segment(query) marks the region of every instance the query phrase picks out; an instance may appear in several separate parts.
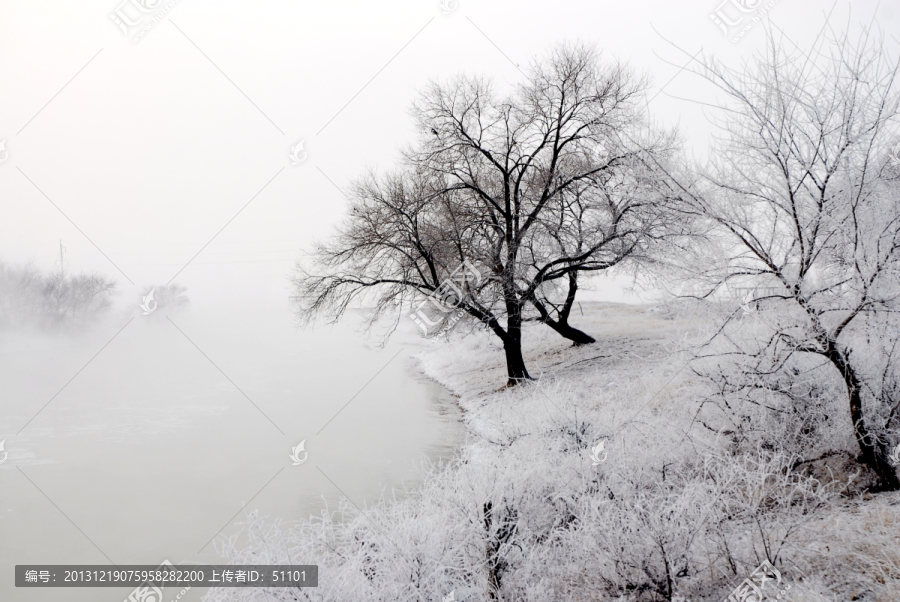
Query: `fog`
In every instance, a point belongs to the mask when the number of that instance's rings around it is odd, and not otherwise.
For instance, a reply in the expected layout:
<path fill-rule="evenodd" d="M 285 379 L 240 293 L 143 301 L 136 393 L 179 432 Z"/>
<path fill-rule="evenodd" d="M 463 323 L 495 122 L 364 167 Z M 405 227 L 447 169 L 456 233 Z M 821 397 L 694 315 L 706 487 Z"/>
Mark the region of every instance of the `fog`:
<path fill-rule="evenodd" d="M 351 325 L 308 332 L 293 329 L 287 307 L 240 313 L 242 320 L 211 312 L 187 311 L 174 316 L 144 315 L 101 326 L 79 336 L 25 335 L 6 337 L 0 347 L 4 391 L 0 427 L 7 436 L 8 460 L 0 468 L 5 481 L 0 516 L 5 542 L 0 560 L 4 564 L 135 564 L 222 561 L 209 543 L 222 528 L 227 536 L 244 508 L 287 520 L 310 517 L 345 495 L 362 507 L 397 488 L 414 487 L 421 478 L 421 465 L 450 455 L 461 436 L 454 399 L 439 386 L 416 376 L 411 355 L 421 347 L 411 332 L 403 333 L 383 349 L 367 345 Z M 97 600 L 97 589 L 40 591 L 42 600 Z M 295 467 L 289 455 L 302 440 L 309 458 Z M 4 591 L 13 591 L 12 570 L 0 574 Z M 120 590 L 99 590 L 106 598 L 115 600 Z"/>
<path fill-rule="evenodd" d="M 421 464 L 448 458 L 465 437 L 459 410 L 450 392 L 419 374 L 413 355 L 427 346 L 407 319 L 386 345 L 362 332 L 357 311 L 340 324 L 298 329 L 291 314 L 289 277 L 296 261 L 342 219 L 349 183 L 367 171 L 391 168 L 414 137 L 410 105 L 427 82 L 464 73 L 489 75 L 503 87 L 521 81 L 521 67 L 559 41 L 585 40 L 647 75 L 651 82 L 646 107 L 660 124 L 679 127 L 689 152 L 702 157 L 711 131 L 699 98 L 710 101 L 708 86 L 684 74 L 683 66 L 702 48 L 737 66 L 764 42 L 759 26 L 735 44 L 709 19 L 717 1 L 682 4 L 652 0 L 641 3 L 431 2 L 288 3 L 176 2 L 135 42 L 138 26 L 124 34 L 111 15 L 157 15 L 114 0 L 33 3 L 20 0 L 0 5 L 0 136 L 6 156 L 0 163 L 0 262 L 74 274 L 93 271 L 118 281 L 111 309 L 91 325 L 57 329 L 22 327 L 0 331 L 0 436 L 9 457 L 0 466 L 0 600 L 121 600 L 127 590 L 47 589 L 37 592 L 14 587 L 14 564 L 217 562 L 212 539 L 233 532 L 244 508 L 287 520 L 308 517 L 345 496 L 358 506 L 422 482 Z M 809 2 L 777 2 L 769 15 L 800 46 L 814 39 L 830 6 Z M 900 10 L 887 2 L 836 2 L 837 22 L 877 21 L 888 36 L 900 30 Z M 653 297 L 654 291 L 630 291 L 627 274 L 615 274 L 586 283 L 582 300 L 635 301 Z M 191 304 L 181 312 L 141 312 L 145 289 L 172 283 L 184 286 Z M 309 459 L 295 466 L 289 452 L 303 441 Z M 196 589 L 181 600 L 198 600 Z"/>

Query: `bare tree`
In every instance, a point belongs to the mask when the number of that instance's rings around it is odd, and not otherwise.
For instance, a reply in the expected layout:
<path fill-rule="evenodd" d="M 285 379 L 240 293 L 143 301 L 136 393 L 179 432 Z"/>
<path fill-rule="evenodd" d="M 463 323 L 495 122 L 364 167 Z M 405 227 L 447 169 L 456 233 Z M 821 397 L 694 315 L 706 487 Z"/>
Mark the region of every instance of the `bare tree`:
<path fill-rule="evenodd" d="M 475 79 L 460 79 L 448 86 L 432 85 L 415 108 L 423 143 L 407 157 L 418 168 L 443 175 L 473 208 L 472 212 L 484 223 L 485 246 L 493 251 L 484 261 L 497 275 L 515 340 L 524 304 L 534 304 L 540 320 L 577 344 L 593 342 L 592 338 L 567 324 L 577 289 L 578 273 L 608 269 L 639 248 L 635 240 L 646 233 L 648 209 L 665 207 L 664 202 L 654 206 L 646 196 L 611 194 L 617 183 L 637 180 L 652 173 L 647 155 L 668 153 L 675 139 L 651 131 L 635 102 L 647 85 L 623 66 L 601 64 L 595 52 L 582 46 L 561 46 L 545 62 L 534 65 L 529 82 L 520 87 L 514 97 L 498 99 L 489 83 Z M 544 293 L 557 287 L 557 280 L 568 283 L 564 299 L 557 306 Z M 503 342 L 514 347 L 516 340 Z"/>
<path fill-rule="evenodd" d="M 54 270 L 42 279 L 43 314 L 50 319 L 53 326 L 69 322 L 84 322 L 108 310 L 111 305 L 111 297 L 115 292 L 117 286 L 114 280 L 93 272 L 70 275 L 61 270 Z"/>
<path fill-rule="evenodd" d="M 58 269 L 44 274 L 35 265 L 13 266 L 0 263 L 0 309 L 3 324 L 7 326 L 31 324 L 55 327 L 73 323 L 84 323 L 100 315 L 109 309 L 112 297 L 116 291 L 116 281 L 93 272 L 70 275 Z"/>
<path fill-rule="evenodd" d="M 70 278 L 72 292 L 71 311 L 73 317 L 83 317 L 103 313 L 110 308 L 112 301 L 111 297 L 117 286 L 115 281 L 99 274 L 91 272 L 77 274 Z"/>
<path fill-rule="evenodd" d="M 452 305 L 490 329 L 503 342 L 510 386 L 529 378 L 522 353 L 522 324 L 531 305 L 537 309 L 539 319 L 578 344 L 594 340 L 567 323 L 577 286 L 577 273 L 606 269 L 641 247 L 637 240 L 659 223 L 655 218 L 631 219 L 648 212 L 656 216 L 664 203 L 652 203 L 638 194 L 612 194 L 617 182 L 637 181 L 654 172 L 647 154 L 668 152 L 672 137 L 651 133 L 635 103 L 645 84 L 620 65 L 602 65 L 594 50 L 577 46 L 556 48 L 548 60 L 533 65 L 528 81 L 503 98 L 483 79 L 460 77 L 446 85 L 432 84 L 413 107 L 420 134 L 418 144 L 406 152 L 404 169 L 381 180 L 372 175 L 355 186 L 350 216 L 332 241 L 316 248 L 311 265 L 299 267 L 294 282 L 302 318 L 324 313 L 337 320 L 353 298 L 380 286 L 373 319 L 425 295 L 443 295 L 447 281 L 458 275 L 460 266 L 479 266 L 480 272 L 456 287 Z M 570 299 L 557 306 L 548 293 L 556 280 L 568 281 Z"/>
<path fill-rule="evenodd" d="M 577 345 L 593 343 L 593 338 L 570 325 L 569 320 L 579 286 L 579 277 L 618 266 L 626 266 L 638 270 L 660 263 L 660 255 L 672 252 L 693 236 L 692 225 L 682 209 L 680 192 L 671 181 L 667 171 L 657 166 L 672 163 L 674 136 L 658 136 L 641 144 L 644 152 L 630 153 L 623 148 L 611 152 L 604 146 L 614 142 L 609 140 L 596 153 L 601 163 L 618 154 L 619 161 L 598 173 L 578 179 L 559 193 L 550 206 L 540 217 L 540 234 L 531 238 L 524 254 L 529 259 L 526 268 L 536 287 L 528 283 L 529 300 L 538 313 L 538 319 Z"/>
<path fill-rule="evenodd" d="M 428 318 L 419 310 L 436 333 L 453 318 L 445 305 L 466 313 L 498 332 L 503 330 L 491 307 L 496 305 L 495 291 L 487 284 L 494 276 L 479 271 L 484 269 L 480 259 L 479 236 L 469 225 L 473 220 L 465 214 L 466 208 L 454 200 L 458 193 L 447 190 L 446 184 L 410 170 L 404 170 L 378 177 L 372 174 L 354 183 L 349 216 L 330 240 L 315 246 L 310 264 L 298 264 L 293 280 L 300 319 L 310 320 L 321 313 L 337 321 L 355 299 L 371 294 L 375 298 L 369 321 L 370 325 L 391 312 L 411 305 L 418 296 L 426 295 L 434 301 Z M 464 279 L 452 288 L 447 287 L 465 266 Z"/>
<path fill-rule="evenodd" d="M 13 266 L 6 263 L 0 262 L 0 325 L 7 327 L 19 324 L 28 320 L 34 320 L 41 313 L 42 301 L 41 293 L 43 276 L 38 268 L 32 264 Z"/>
<path fill-rule="evenodd" d="M 900 482 L 887 457 L 887 440 L 875 397 L 864 403 L 865 369 L 874 362 L 858 335 L 867 322 L 886 320 L 897 309 L 900 256 L 900 205 L 895 184 L 896 170 L 887 158 L 889 149 L 898 139 L 897 61 L 888 57 L 879 38 L 866 30 L 854 41 L 847 35 L 819 37 L 808 54 L 789 48 L 770 33 L 766 53 L 742 71 L 729 69 L 708 58 L 696 72 L 718 87 L 726 99 L 720 124 L 723 134 L 717 141 L 701 187 L 684 187 L 699 215 L 708 222 L 719 244 L 719 255 L 703 257 L 703 270 L 692 274 L 704 284 L 703 296 L 733 285 L 755 293 L 750 300 L 775 312 L 765 314 L 768 333 L 747 350 L 734 338 L 735 352 L 752 356 L 747 377 L 757 379 L 785 371 L 796 354 L 821 358 L 843 384 L 861 461 L 875 470 L 883 489 L 900 489 Z"/>

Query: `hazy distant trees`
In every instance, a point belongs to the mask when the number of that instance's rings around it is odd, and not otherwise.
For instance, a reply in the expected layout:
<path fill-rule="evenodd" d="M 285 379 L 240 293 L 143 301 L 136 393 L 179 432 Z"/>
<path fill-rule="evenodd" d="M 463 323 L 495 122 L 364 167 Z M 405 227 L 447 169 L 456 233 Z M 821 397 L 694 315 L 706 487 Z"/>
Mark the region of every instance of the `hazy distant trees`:
<path fill-rule="evenodd" d="M 720 251 L 696 260 L 687 274 L 703 295 L 734 286 L 751 293 L 761 311 L 742 322 L 754 324 L 756 336 L 747 337 L 745 327 L 734 324 L 720 333 L 728 342 L 718 356 L 716 381 L 722 394 L 742 395 L 766 407 L 782 402 L 796 405 L 796 391 L 789 386 L 803 373 L 812 372 L 821 384 L 836 376 L 842 384 L 860 460 L 874 470 L 885 489 L 900 489 L 895 469 L 888 461 L 891 442 L 900 432 L 895 423 L 900 397 L 873 382 L 896 367 L 895 344 L 886 335 L 896 324 L 900 286 L 900 201 L 897 166 L 889 160 L 889 149 L 898 142 L 897 60 L 888 58 L 881 40 L 866 33 L 857 39 L 818 40 L 809 56 L 769 38 L 766 56 L 742 70 L 729 69 L 710 59 L 697 71 L 724 94 L 721 130 L 700 186 L 689 189 L 698 215 L 708 223 Z M 734 359 L 732 370 L 722 363 L 726 356 Z"/>
<path fill-rule="evenodd" d="M 372 321 L 392 312 L 399 319 L 400 309 L 435 296 L 486 326 L 503 342 L 510 385 L 529 378 L 522 353 L 522 322 L 534 316 L 577 344 L 594 340 L 567 323 L 581 273 L 605 269 L 646 251 L 647 245 L 677 230 L 661 181 L 666 178 L 659 166 L 673 147 L 673 137 L 653 132 L 642 115 L 639 100 L 646 84 L 621 65 L 601 63 L 595 52 L 583 47 L 562 47 L 531 68 L 528 80 L 506 96 L 500 96 L 487 80 L 462 76 L 446 84 L 431 84 L 413 108 L 420 136 L 397 172 L 381 177 L 371 175 L 354 185 L 350 214 L 334 238 L 316 248 L 310 263 L 299 266 L 293 280 L 301 318 L 310 319 L 320 313 L 337 320 L 353 299 L 377 289 Z M 440 311 L 416 312 L 420 324 L 444 326 L 459 316 Z"/>
<path fill-rule="evenodd" d="M 32 264 L 16 266 L 0 262 L 0 325 L 5 328 L 23 326 L 58 327 L 74 324 L 82 324 L 98 317 L 109 309 L 116 290 L 116 281 L 93 272 L 72 274 L 59 270 L 44 273 Z"/>

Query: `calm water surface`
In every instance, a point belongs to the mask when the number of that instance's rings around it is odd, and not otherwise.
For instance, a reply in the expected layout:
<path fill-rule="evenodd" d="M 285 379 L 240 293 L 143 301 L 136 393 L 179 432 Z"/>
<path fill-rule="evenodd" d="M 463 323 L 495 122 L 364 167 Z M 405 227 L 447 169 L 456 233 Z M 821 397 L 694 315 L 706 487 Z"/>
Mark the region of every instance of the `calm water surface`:
<path fill-rule="evenodd" d="M 185 314 L 138 316 L 116 335 L 128 318 L 80 337 L 6 336 L 0 339 L 0 439 L 5 439 L 8 458 L 0 468 L 0 601 L 120 602 L 132 588 L 26 589 L 14 587 L 14 564 L 157 564 L 161 561 L 223 563 L 210 540 L 234 533 L 245 510 L 290 520 L 319 514 L 326 501 L 332 508 L 344 494 L 360 507 L 394 488 L 414 487 L 421 482 L 420 463 L 451 456 L 463 436 L 455 401 L 445 389 L 418 376 L 411 356 L 423 348 L 412 329 L 405 326 L 383 350 L 357 332 L 352 315 L 345 325 L 296 331 L 287 309 L 246 311 L 214 316 L 195 308 Z M 309 459 L 294 467 L 289 453 L 303 440 Z M 196 588 L 180 600 L 199 600 L 205 590 Z M 166 602 L 181 590 L 167 587 Z"/>

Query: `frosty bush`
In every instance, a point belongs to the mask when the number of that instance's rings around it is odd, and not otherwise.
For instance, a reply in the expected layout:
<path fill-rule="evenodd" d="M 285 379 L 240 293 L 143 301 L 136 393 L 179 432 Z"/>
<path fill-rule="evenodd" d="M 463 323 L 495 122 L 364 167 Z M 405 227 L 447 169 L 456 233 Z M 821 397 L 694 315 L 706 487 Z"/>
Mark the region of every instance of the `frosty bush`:
<path fill-rule="evenodd" d="M 440 601 L 452 591 L 456 600 L 525 600 L 531 602 L 626 600 L 632 602 L 721 599 L 766 558 L 795 583 L 813 570 L 821 521 L 834 511 L 846 483 L 808 472 L 798 456 L 762 433 L 735 446 L 732 436 L 705 428 L 693 417 L 703 404 L 704 380 L 670 366 L 690 356 L 677 350 L 688 346 L 707 329 L 680 320 L 654 319 L 639 332 L 659 351 L 603 364 L 595 348 L 560 346 L 544 357 L 545 366 L 561 362 L 573 368 L 525 387 L 499 392 L 485 392 L 492 382 L 468 371 L 467 363 L 503 371 L 502 353 L 473 336 L 430 353 L 426 366 L 441 366 L 441 379 L 462 394 L 471 440 L 452 463 L 431 467 L 421 489 L 359 509 L 346 500 L 321 516 L 287 526 L 251 515 L 240 534 L 220 544 L 220 552 L 235 562 L 315 563 L 320 566 L 320 587 L 314 590 L 271 590 L 255 593 L 210 589 L 208 601 L 267 600 L 329 600 Z M 615 344 L 608 331 L 629 323 L 616 313 L 601 327 L 594 312 L 585 315 L 611 356 L 625 357 L 631 338 Z M 608 439 L 608 460 L 596 466 L 588 456 L 599 439 Z M 685 338 L 685 326 L 698 333 Z M 608 388 L 613 379 L 621 383 L 617 389 Z M 536 350 L 548 341 L 536 340 Z"/>

